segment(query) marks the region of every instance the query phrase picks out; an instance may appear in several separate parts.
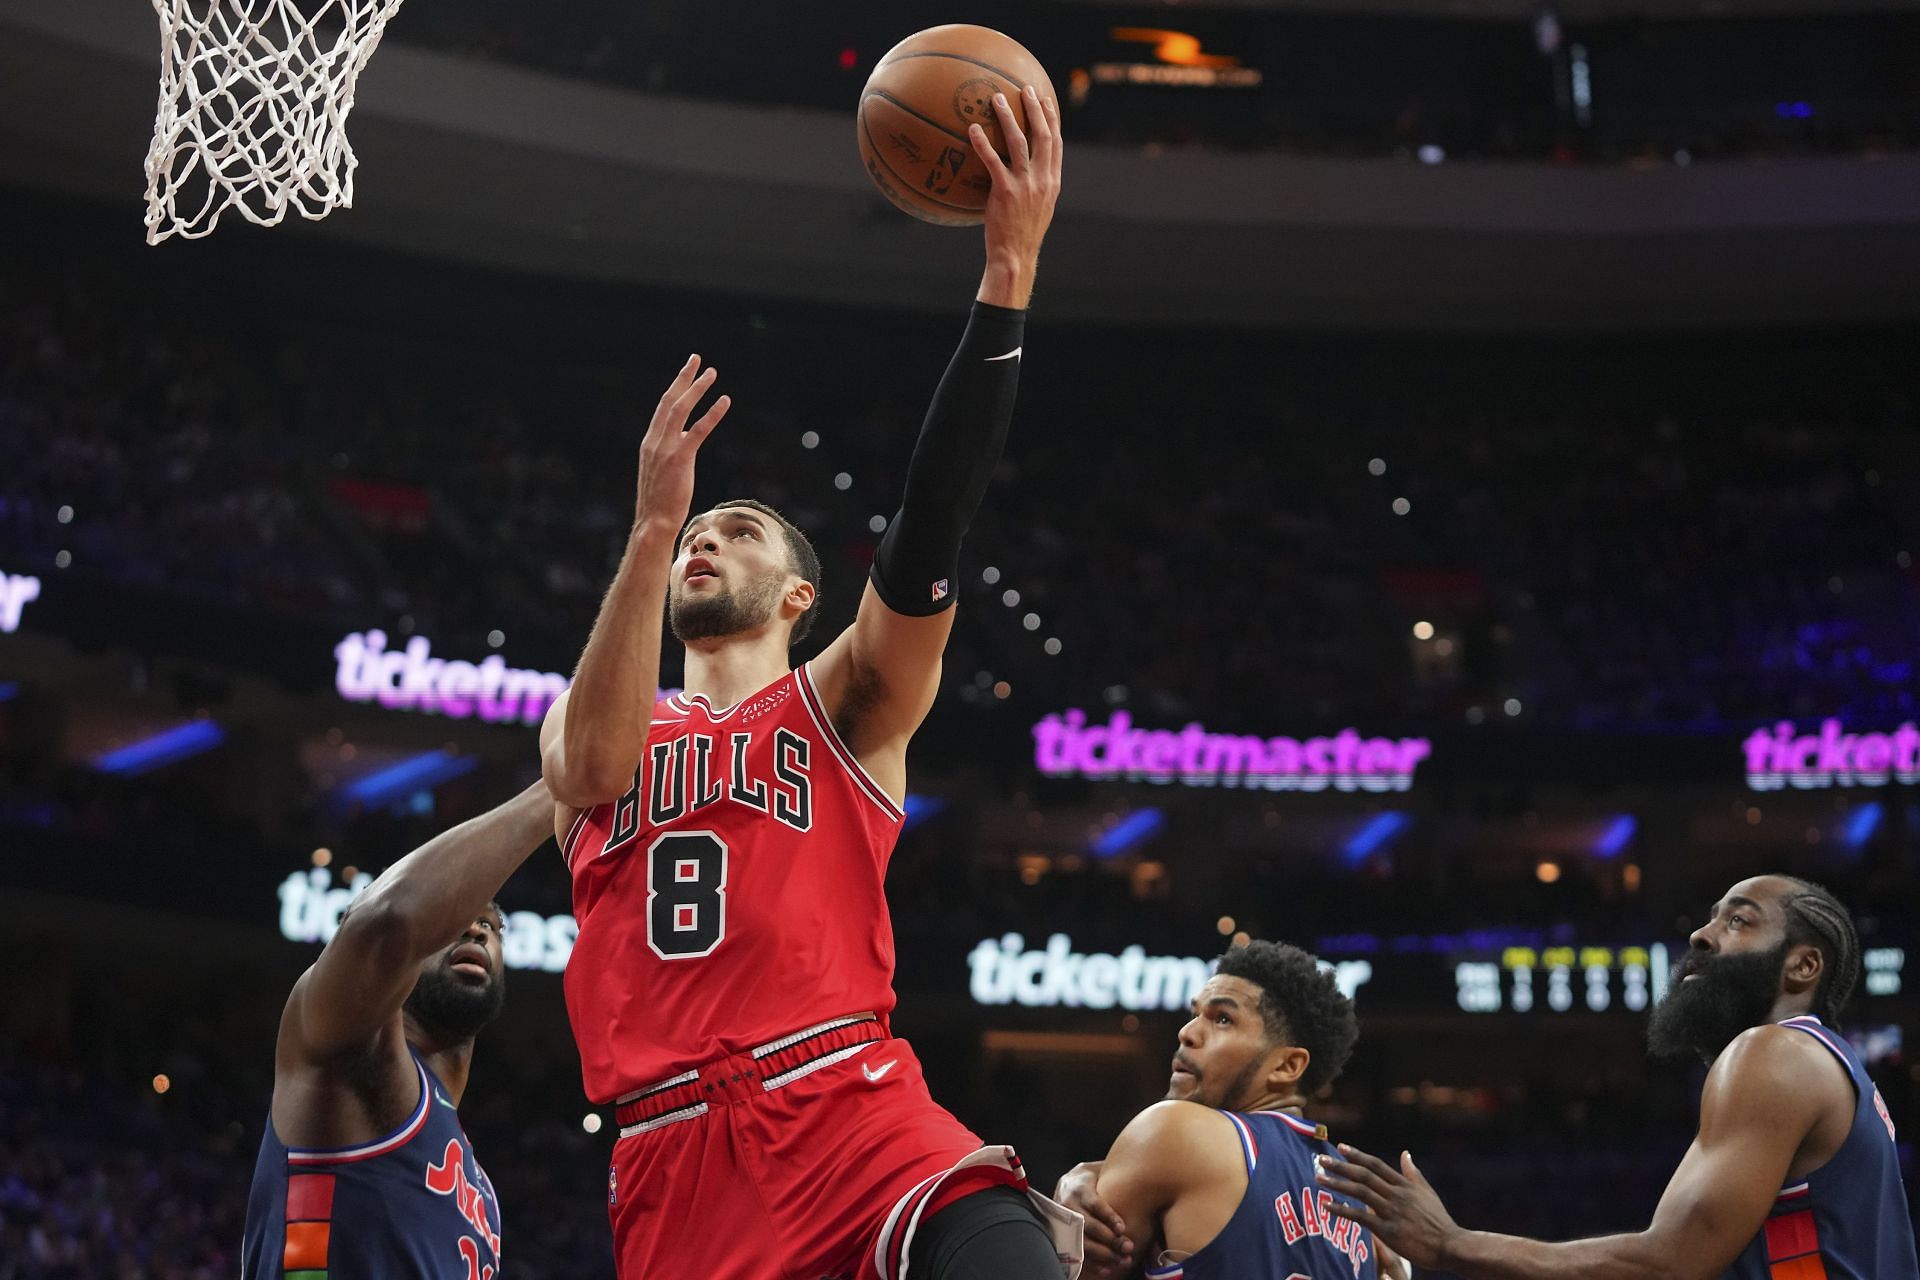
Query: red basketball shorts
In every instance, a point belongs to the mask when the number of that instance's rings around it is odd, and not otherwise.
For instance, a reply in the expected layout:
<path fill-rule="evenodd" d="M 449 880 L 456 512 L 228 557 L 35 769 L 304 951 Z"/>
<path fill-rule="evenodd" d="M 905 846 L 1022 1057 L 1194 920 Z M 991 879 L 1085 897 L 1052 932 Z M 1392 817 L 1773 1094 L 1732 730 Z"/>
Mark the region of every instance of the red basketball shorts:
<path fill-rule="evenodd" d="M 980 1140 L 931 1099 L 913 1051 L 867 1014 L 800 1031 L 761 1049 L 718 1061 L 628 1095 L 617 1108 L 621 1131 L 609 1173 L 609 1208 L 619 1280 L 895 1280 L 917 1223 L 958 1197 L 994 1184 L 1028 1189 L 1017 1158 L 1005 1147 L 983 1148 Z"/>

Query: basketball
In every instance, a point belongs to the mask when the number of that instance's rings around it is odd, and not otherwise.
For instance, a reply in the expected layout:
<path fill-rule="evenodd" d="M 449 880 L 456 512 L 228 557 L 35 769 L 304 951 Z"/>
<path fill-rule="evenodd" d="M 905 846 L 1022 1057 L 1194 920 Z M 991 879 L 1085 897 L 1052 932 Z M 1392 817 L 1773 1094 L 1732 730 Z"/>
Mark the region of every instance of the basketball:
<path fill-rule="evenodd" d="M 1023 131 L 1029 129 L 1021 89 L 1031 84 L 1043 100 L 1057 100 L 1047 72 L 1027 49 L 1003 33 L 975 25 L 953 24 L 928 28 L 903 40 L 880 59 L 861 93 L 857 125 L 860 156 L 870 177 L 890 202 L 915 217 L 935 225 L 964 226 L 982 223 L 992 177 L 974 151 L 968 131 L 971 124 L 982 124 L 995 150 L 1006 160 L 1007 148 L 991 99 L 1004 92 Z"/>

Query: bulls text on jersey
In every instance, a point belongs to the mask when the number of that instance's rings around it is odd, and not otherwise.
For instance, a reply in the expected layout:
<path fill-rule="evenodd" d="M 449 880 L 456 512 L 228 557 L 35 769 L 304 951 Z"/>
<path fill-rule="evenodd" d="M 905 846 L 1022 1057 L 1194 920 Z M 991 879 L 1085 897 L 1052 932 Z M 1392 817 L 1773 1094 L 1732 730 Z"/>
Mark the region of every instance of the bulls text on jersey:
<path fill-rule="evenodd" d="M 602 855 L 616 852 L 637 837 L 643 825 L 657 828 L 723 803 L 767 815 L 798 832 L 810 832 L 813 822 L 810 742 L 786 727 L 775 728 L 771 776 L 754 777 L 750 752 L 754 735 L 751 730 L 714 734 L 695 732 L 650 744 L 648 758 L 636 773 L 633 785 L 615 804 Z"/>

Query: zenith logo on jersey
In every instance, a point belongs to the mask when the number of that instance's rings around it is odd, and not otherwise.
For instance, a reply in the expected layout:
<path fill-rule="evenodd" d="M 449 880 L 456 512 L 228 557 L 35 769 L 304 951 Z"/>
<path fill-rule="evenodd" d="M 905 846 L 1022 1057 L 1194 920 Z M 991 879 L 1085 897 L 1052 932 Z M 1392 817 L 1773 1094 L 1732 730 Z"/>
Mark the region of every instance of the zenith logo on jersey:
<path fill-rule="evenodd" d="M 479 1234 L 495 1257 L 500 1253 L 500 1241 L 489 1223 L 483 1192 L 467 1178 L 463 1148 L 456 1138 L 447 1142 L 440 1164 L 429 1164 L 425 1176 L 425 1187 L 436 1194 L 453 1197 L 460 1214 Z M 477 1250 L 472 1241 L 463 1236 L 460 1251 L 468 1259 L 470 1276 L 483 1280 L 493 1272 L 490 1266 L 480 1272 Z"/>
<path fill-rule="evenodd" d="M 696 732 L 649 745 L 649 759 L 636 774 L 634 785 L 616 802 L 602 854 L 612 853 L 634 839 L 641 829 L 641 789 L 646 789 L 645 824 L 656 828 L 724 802 L 755 810 L 803 833 L 811 829 L 813 808 L 809 740 L 783 726 L 775 730 L 771 777 L 755 777 L 750 752 L 755 735 L 747 730 L 715 735 Z"/>
<path fill-rule="evenodd" d="M 1290 1247 L 1309 1237 L 1322 1237 L 1348 1257 L 1355 1276 L 1359 1275 L 1370 1254 L 1364 1229 L 1351 1220 L 1334 1215 L 1331 1211 L 1331 1192 L 1310 1187 L 1301 1189 L 1297 1210 L 1292 1192 L 1284 1192 L 1275 1199 L 1274 1207 L 1287 1243 Z"/>

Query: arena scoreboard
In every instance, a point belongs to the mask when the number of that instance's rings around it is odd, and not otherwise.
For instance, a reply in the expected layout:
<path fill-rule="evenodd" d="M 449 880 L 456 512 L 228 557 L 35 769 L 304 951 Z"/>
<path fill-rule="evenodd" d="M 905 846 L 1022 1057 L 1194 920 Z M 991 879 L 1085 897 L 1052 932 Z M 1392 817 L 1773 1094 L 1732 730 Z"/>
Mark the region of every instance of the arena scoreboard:
<path fill-rule="evenodd" d="M 1458 1009 L 1470 1013 L 1645 1012 L 1665 994 L 1672 967 L 1666 943 L 1627 946 L 1561 945 L 1544 947 L 1508 946 L 1496 957 L 1457 957 L 1452 966 Z"/>

